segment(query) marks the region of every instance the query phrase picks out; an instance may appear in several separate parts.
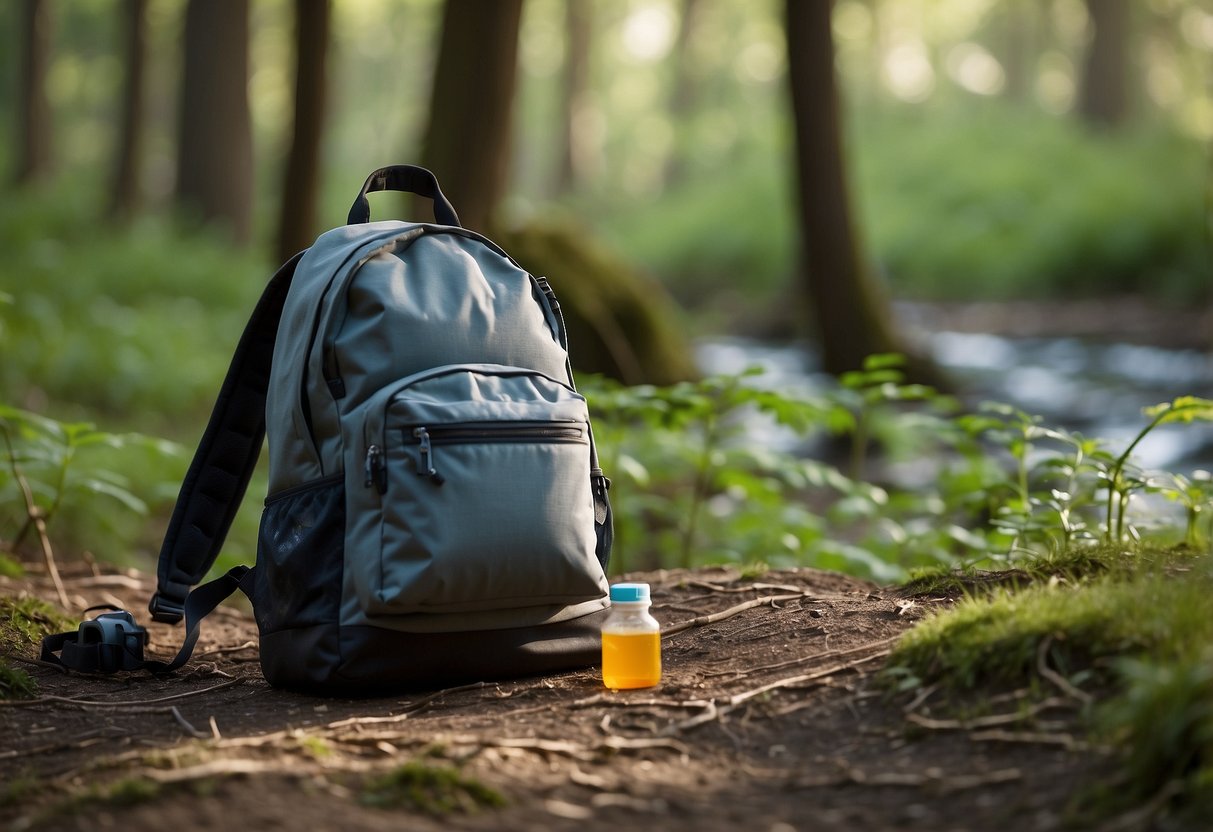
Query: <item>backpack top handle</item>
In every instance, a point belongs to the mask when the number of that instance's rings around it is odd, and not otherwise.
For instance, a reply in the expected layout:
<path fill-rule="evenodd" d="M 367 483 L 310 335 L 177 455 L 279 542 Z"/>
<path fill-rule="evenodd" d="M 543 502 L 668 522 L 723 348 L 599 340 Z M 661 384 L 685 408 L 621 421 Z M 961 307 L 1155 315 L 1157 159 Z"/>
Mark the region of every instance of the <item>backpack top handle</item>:
<path fill-rule="evenodd" d="M 397 165 L 381 168 L 370 174 L 350 209 L 347 221 L 350 225 L 370 222 L 370 206 L 367 197 L 368 193 L 387 190 L 409 192 L 432 200 L 435 219 L 439 224 L 460 227 L 460 221 L 452 205 L 442 192 L 434 174 L 426 168 L 410 165 Z"/>

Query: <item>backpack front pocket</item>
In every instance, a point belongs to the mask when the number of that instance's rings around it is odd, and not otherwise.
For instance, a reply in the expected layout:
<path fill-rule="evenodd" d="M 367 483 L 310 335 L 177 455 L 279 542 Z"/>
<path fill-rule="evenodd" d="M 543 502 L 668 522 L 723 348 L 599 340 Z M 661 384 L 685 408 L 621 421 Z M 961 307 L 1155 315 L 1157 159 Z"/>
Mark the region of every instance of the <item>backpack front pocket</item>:
<path fill-rule="evenodd" d="M 595 549 L 594 507 L 591 493 L 589 424 L 584 400 L 569 387 L 530 371 L 487 365 L 446 367 L 403 382 L 384 398 L 381 422 L 375 413 L 369 415 L 361 496 L 378 501 L 378 570 L 359 581 L 359 597 L 367 614 L 480 611 L 515 607 L 574 604 L 604 596 L 606 583 Z"/>

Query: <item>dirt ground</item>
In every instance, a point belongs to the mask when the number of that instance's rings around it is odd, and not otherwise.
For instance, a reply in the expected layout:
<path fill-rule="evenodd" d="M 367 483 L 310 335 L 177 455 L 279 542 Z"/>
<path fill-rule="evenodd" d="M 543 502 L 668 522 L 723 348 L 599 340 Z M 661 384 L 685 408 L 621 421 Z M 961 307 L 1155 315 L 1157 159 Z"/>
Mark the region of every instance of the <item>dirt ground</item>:
<path fill-rule="evenodd" d="M 37 700 L 0 702 L 0 823 L 4 829 L 155 831 L 207 829 L 455 829 L 870 830 L 1051 829 L 1063 826 L 1071 799 L 1107 761 L 1075 738 L 1075 709 L 1049 710 L 1047 731 L 1025 716 L 1014 700 L 986 702 L 984 721 L 960 724 L 941 711 L 933 695 L 890 695 L 874 683 L 892 641 L 945 599 L 908 599 L 856 579 L 810 569 L 772 572 L 751 582 L 724 568 L 628 576 L 653 583 L 655 614 L 664 625 L 664 681 L 651 691 L 606 692 L 595 669 L 371 700 L 320 699 L 272 689 L 260 678 L 254 622 L 243 610 L 223 608 L 206 620 L 192 663 L 168 679 L 133 673 L 100 678 L 69 674 L 32 662 L 34 649 L 14 660 L 40 684 Z M 144 621 L 153 579 L 137 572 L 65 575 L 73 615 L 99 602 L 120 604 Z M 393 770 L 442 805 L 410 802 L 407 789 L 397 790 L 397 805 L 374 805 L 377 779 Z M 0 580 L 0 594 L 56 598 L 48 581 L 36 577 Z M 153 654 L 175 655 L 181 629 L 151 624 Z M 505 799 L 490 806 L 485 787 Z"/>

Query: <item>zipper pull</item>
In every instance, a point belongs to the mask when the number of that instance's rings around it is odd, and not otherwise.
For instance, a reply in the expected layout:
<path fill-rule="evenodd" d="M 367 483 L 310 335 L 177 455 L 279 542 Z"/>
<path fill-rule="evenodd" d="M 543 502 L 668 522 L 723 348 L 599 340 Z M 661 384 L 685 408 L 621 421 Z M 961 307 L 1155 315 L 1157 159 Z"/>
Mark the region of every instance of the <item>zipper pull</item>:
<path fill-rule="evenodd" d="M 437 485 L 442 485 L 445 479 L 435 468 L 433 464 L 433 452 L 431 440 L 428 430 L 424 427 L 416 427 L 413 432 L 414 437 L 418 440 L 420 457 L 417 474 L 421 476 L 427 476 Z"/>
<path fill-rule="evenodd" d="M 381 495 L 386 493 L 387 487 L 386 465 L 383 459 L 384 455 L 382 449 L 377 445 L 372 444 L 368 449 L 365 460 L 365 466 L 364 487 L 375 486 Z"/>

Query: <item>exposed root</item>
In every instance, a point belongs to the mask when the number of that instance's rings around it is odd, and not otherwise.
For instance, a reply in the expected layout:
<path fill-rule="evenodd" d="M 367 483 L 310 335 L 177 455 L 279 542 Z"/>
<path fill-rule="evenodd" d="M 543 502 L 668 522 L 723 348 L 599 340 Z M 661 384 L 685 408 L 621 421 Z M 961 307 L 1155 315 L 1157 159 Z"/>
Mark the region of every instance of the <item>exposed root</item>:
<path fill-rule="evenodd" d="M 766 596 L 760 597 L 712 614 L 704 615 L 663 628 L 661 634 L 662 638 L 666 638 L 698 626 L 702 626 L 715 623 L 732 617 L 750 609 L 762 606 L 772 606 L 781 601 L 799 600 L 808 597 L 805 593 Z"/>

